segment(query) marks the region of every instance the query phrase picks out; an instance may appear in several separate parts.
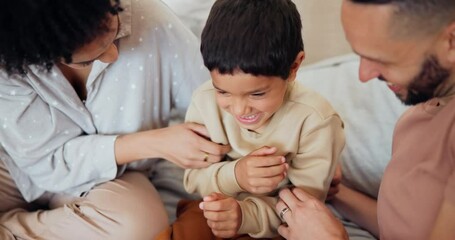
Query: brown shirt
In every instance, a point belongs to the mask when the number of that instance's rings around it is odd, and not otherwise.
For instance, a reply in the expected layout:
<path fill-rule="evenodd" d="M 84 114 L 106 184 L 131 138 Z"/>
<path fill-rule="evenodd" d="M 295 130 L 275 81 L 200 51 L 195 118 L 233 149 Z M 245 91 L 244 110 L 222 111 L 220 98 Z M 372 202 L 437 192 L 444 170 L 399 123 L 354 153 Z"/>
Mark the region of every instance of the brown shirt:
<path fill-rule="evenodd" d="M 441 206 L 444 201 L 455 202 L 455 99 L 447 98 L 436 98 L 409 109 L 400 119 L 395 130 L 392 151 L 392 160 L 387 168 L 380 188 L 378 204 L 378 218 L 381 235 L 381 239 L 427 239 L 430 235 Z"/>

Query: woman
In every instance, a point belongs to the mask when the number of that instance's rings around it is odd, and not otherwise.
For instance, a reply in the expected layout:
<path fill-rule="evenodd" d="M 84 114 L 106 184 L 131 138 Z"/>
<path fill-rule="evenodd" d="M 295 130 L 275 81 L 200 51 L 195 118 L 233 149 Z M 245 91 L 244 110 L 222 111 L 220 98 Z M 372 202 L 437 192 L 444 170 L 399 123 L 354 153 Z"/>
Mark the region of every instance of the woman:
<path fill-rule="evenodd" d="M 200 168 L 218 161 L 229 150 L 229 146 L 220 146 L 205 140 L 206 130 L 201 125 L 185 124 L 166 127 L 171 119 L 185 111 L 193 89 L 209 77 L 202 67 L 196 39 L 161 2 L 141 0 L 130 1 L 88 0 L 77 1 L 21 0 L 5 2 L 0 11 L 0 160 L 0 239 L 51 239 L 150 239 L 167 225 L 167 215 L 156 189 L 148 180 L 159 158 L 163 158 L 183 167 Z"/>

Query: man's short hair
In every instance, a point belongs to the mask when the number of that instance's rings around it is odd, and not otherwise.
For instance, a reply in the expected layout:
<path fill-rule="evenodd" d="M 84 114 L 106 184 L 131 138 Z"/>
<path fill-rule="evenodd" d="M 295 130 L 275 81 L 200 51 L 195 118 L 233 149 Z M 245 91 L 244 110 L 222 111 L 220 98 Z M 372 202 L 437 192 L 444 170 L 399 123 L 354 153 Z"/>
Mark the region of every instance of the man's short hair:
<path fill-rule="evenodd" d="M 455 0 L 349 0 L 352 2 L 360 4 L 390 4 L 396 7 L 394 18 L 393 28 L 396 35 L 408 36 L 414 34 L 426 35 L 435 33 L 440 31 L 442 28 L 455 21 Z"/>
<path fill-rule="evenodd" d="M 232 74 L 238 70 L 255 75 L 278 76 L 284 79 L 288 78 L 291 67 L 300 51 L 303 51 L 302 24 L 299 13 L 294 3 L 290 0 L 217 0 L 212 8 L 201 37 L 201 49 L 205 66 L 211 71 L 216 69 L 222 74 Z"/>

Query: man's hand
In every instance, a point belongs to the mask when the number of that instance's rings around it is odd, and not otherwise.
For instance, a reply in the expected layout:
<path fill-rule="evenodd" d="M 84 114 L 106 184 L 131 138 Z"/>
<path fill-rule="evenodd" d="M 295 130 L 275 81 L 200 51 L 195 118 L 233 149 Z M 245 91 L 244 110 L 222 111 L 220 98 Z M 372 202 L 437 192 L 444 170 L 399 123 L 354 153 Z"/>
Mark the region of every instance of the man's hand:
<path fill-rule="evenodd" d="M 240 187 L 248 192 L 256 194 L 261 194 L 270 192 L 276 189 L 279 183 L 286 177 L 288 166 L 283 156 L 274 156 L 277 150 L 275 147 L 263 147 L 252 152 L 239 160 L 235 167 L 235 175 Z"/>
<path fill-rule="evenodd" d="M 331 201 L 340 190 L 340 185 L 342 178 L 342 170 L 341 165 L 339 162 L 336 167 L 335 173 L 330 185 L 327 196 L 326 201 Z"/>
<path fill-rule="evenodd" d="M 348 236 L 343 226 L 323 203 L 303 190 L 298 188 L 291 189 L 284 189 L 279 193 L 280 199 L 276 205 L 276 210 L 278 214 L 282 216 L 286 224 L 279 226 L 278 231 L 280 235 L 289 240 L 324 240 L 328 239 L 339 240 L 347 240 Z"/>
<path fill-rule="evenodd" d="M 211 228 L 214 235 L 221 238 L 230 238 L 234 237 L 237 233 L 241 225 L 242 217 L 242 213 L 240 207 L 238 203 L 234 198 L 226 196 L 220 193 L 212 193 L 211 195 L 205 196 L 199 206 L 204 212 L 204 216 L 207 220 L 207 225 Z"/>

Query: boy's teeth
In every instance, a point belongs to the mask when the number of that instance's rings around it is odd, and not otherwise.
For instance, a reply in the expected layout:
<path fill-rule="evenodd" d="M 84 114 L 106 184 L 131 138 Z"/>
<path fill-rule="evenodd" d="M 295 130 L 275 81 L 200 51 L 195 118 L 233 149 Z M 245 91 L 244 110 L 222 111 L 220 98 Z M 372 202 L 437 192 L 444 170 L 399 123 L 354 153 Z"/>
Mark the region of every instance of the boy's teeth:
<path fill-rule="evenodd" d="M 249 115 L 251 116 L 245 116 L 241 118 L 248 119 L 252 119 L 256 116 L 254 115 Z"/>

